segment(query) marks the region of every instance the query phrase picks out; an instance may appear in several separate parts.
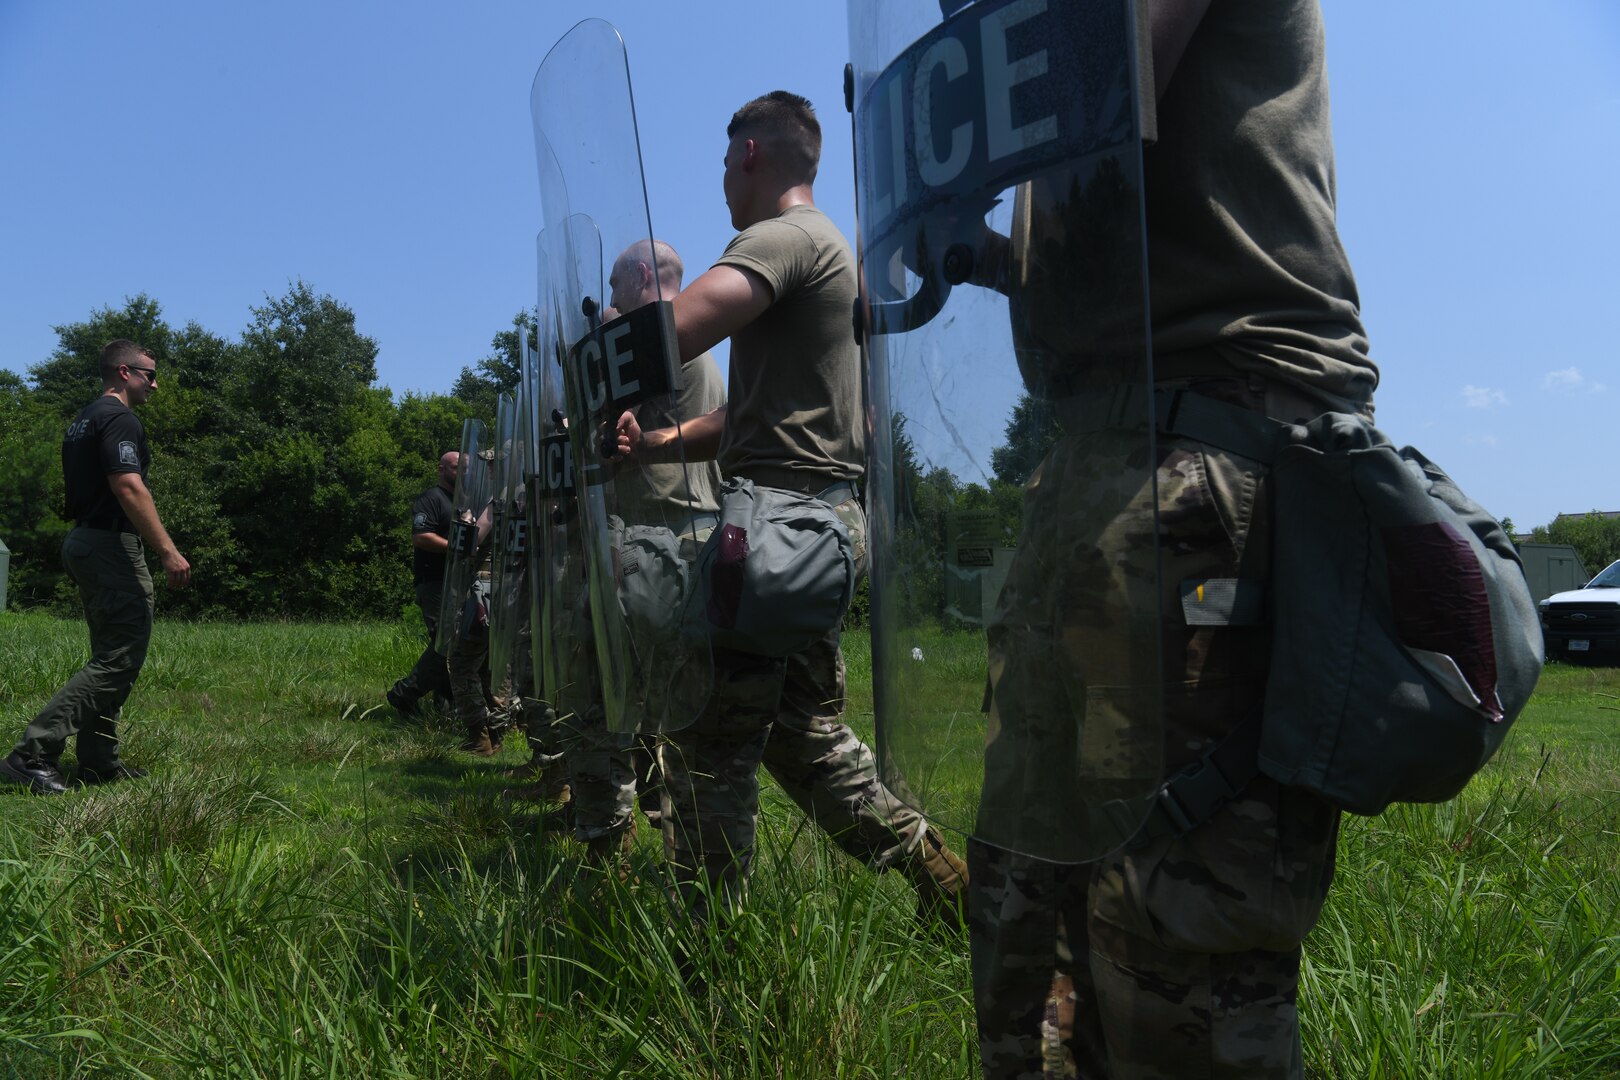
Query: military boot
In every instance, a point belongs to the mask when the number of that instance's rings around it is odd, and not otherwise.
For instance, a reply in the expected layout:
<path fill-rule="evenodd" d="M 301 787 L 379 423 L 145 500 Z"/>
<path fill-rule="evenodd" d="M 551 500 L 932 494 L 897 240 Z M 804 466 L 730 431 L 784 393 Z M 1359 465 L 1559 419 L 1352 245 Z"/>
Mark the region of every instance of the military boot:
<path fill-rule="evenodd" d="M 467 731 L 467 737 L 460 745 L 459 749 L 481 757 L 490 757 L 498 753 L 501 747 L 499 736 L 492 733 L 487 725 L 482 723 L 469 723 Z"/>
<path fill-rule="evenodd" d="M 551 764 L 532 769 L 521 767 L 527 771 L 508 770 L 508 774 L 521 779 L 532 779 L 530 783 L 516 785 L 505 788 L 503 794 L 508 799 L 565 805 L 571 802 L 572 796 L 569 773 L 565 763 L 559 760 Z"/>
<path fill-rule="evenodd" d="M 917 916 L 920 924 L 927 929 L 953 933 L 961 929 L 965 921 L 969 872 L 965 861 L 945 845 L 941 836 L 932 829 L 926 829 L 922 842 L 905 865 L 905 870 L 919 896 Z"/>
<path fill-rule="evenodd" d="M 628 826 L 621 831 L 591 839 L 586 846 L 586 862 L 614 874 L 621 883 L 628 883 L 631 878 L 630 854 L 633 850 L 636 831 L 636 821 L 632 815 Z"/>
<path fill-rule="evenodd" d="M 402 716 L 409 717 L 413 716 L 417 713 L 419 705 L 419 696 L 413 693 L 405 684 L 404 679 L 392 686 L 385 694 L 385 698 L 388 704 Z"/>

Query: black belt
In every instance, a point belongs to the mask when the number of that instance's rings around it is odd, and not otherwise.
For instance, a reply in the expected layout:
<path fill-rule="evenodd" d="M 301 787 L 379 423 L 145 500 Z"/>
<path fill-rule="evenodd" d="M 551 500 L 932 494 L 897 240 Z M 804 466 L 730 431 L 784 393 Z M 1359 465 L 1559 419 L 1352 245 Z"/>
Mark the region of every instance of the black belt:
<path fill-rule="evenodd" d="M 77 527 L 102 531 L 133 534 L 138 535 L 138 530 L 128 519 L 119 517 L 101 517 L 95 518 L 78 519 L 76 523 Z"/>

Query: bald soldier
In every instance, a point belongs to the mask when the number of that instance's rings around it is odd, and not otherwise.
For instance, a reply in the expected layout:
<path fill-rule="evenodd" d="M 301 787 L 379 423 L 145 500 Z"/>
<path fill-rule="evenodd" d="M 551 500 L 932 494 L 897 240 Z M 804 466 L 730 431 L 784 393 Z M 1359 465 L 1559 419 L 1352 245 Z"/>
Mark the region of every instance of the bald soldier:
<path fill-rule="evenodd" d="M 727 403 L 682 426 L 685 460 L 717 459 L 722 474 L 821 498 L 834 508 L 849 530 L 859 568 L 864 569 L 865 517 L 858 486 L 865 473 L 863 397 L 859 354 L 850 323 L 856 291 L 855 261 L 842 233 L 814 204 L 813 189 L 821 146 L 820 126 L 807 99 L 778 90 L 747 103 L 730 121 L 722 184 L 736 235 L 717 263 L 671 301 L 681 355 L 692 358 L 729 336 L 731 347 Z M 879 780 L 873 754 L 843 722 L 845 674 L 837 629 L 795 656 L 776 658 L 716 649 L 714 694 L 692 726 L 671 734 L 659 753 L 665 787 L 664 843 L 687 900 L 701 916 L 705 888 L 735 904 L 752 861 L 758 810 L 758 768 L 763 764 L 794 801 L 846 852 L 876 870 L 903 869 L 920 892 L 924 915 L 955 921 L 966 868 L 914 811 L 900 802 Z M 628 412 L 620 421 L 620 447 L 636 460 L 657 461 L 676 453 L 676 432 L 670 427 L 647 429 Z"/>
<path fill-rule="evenodd" d="M 654 822 L 662 816 L 653 736 L 645 735 L 635 743 L 607 729 L 599 698 L 588 692 L 583 703 L 562 717 L 576 837 L 594 862 L 613 865 L 622 876 L 628 869 L 625 857 L 633 840 L 637 802 Z M 714 461 L 686 464 L 631 460 L 621 462 L 614 475 L 615 513 L 627 525 L 665 526 L 683 540 L 681 555 L 689 561 L 718 522 L 720 473 Z M 610 319 L 680 293 L 684 266 L 672 246 L 661 241 L 641 240 L 621 252 L 610 271 Z M 682 388 L 672 403 L 648 402 L 635 409 L 635 417 L 644 428 L 660 428 L 692 420 L 725 405 L 725 392 L 718 364 L 705 350 L 682 363 Z M 598 686 L 593 646 L 587 633 L 573 645 L 590 687 Z M 512 794 L 539 800 L 550 794 L 543 783 Z"/>
<path fill-rule="evenodd" d="M 423 697 L 431 694 L 442 709 L 449 706 L 449 684 L 445 658 L 434 649 L 448 554 L 448 538 L 453 516 L 452 498 L 460 456 L 457 451 L 448 451 L 439 458 L 436 483 L 417 497 L 411 508 L 412 573 L 416 599 L 428 633 L 428 644 L 409 673 L 385 694 L 389 704 L 404 715 L 414 713 Z"/>

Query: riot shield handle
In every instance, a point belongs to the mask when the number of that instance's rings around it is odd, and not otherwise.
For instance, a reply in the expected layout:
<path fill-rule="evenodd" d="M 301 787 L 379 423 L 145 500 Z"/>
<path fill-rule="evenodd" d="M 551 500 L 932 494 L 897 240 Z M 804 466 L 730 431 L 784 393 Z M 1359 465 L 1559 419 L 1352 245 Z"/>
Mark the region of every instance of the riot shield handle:
<path fill-rule="evenodd" d="M 917 292 L 906 299 L 895 301 L 873 301 L 867 305 L 865 323 L 871 334 L 892 334 L 909 332 L 923 326 L 937 316 L 950 294 L 953 283 L 948 272 L 937 275 L 931 273 L 923 277 Z M 971 268 L 972 258 L 970 249 L 967 253 L 967 265 Z"/>

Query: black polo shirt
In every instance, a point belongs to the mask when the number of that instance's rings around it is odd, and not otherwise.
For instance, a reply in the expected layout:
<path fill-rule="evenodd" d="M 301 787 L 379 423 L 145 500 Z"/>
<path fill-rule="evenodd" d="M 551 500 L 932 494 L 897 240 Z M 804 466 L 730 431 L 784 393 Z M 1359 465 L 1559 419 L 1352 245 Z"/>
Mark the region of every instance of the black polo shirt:
<path fill-rule="evenodd" d="M 107 479 L 111 474 L 138 473 L 145 482 L 150 460 L 150 453 L 142 423 L 132 410 L 115 396 L 103 395 L 81 410 L 65 433 L 62 450 L 65 485 L 65 517 L 79 522 L 91 521 L 103 525 L 126 521 L 126 516 Z"/>
<path fill-rule="evenodd" d="M 450 495 L 441 486 L 435 485 L 417 497 L 412 506 L 411 531 L 413 535 L 425 532 L 448 538 L 453 518 L 453 508 Z M 446 556 L 413 547 L 413 581 L 418 584 L 426 581 L 441 580 L 445 574 Z"/>

